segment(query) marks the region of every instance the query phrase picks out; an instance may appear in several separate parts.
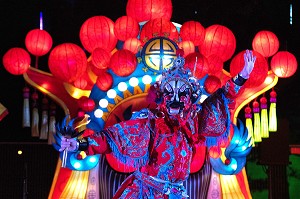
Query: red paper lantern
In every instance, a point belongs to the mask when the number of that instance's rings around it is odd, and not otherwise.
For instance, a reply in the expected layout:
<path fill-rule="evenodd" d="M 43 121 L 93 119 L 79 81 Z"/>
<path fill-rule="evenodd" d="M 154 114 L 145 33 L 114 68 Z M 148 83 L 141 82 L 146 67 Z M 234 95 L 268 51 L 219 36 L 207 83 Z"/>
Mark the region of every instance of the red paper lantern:
<path fill-rule="evenodd" d="M 139 32 L 139 25 L 137 21 L 132 17 L 128 16 L 122 16 L 116 20 L 114 27 L 114 31 L 115 35 L 119 40 L 124 41 L 129 38 L 133 37 L 137 37 Z"/>
<path fill-rule="evenodd" d="M 214 54 L 211 55 L 207 57 L 208 65 L 208 74 L 211 75 L 215 75 L 219 77 L 220 74 L 222 73 L 223 65 L 224 64 L 221 58 L 218 56 Z"/>
<path fill-rule="evenodd" d="M 245 88 L 251 88 L 256 87 L 263 83 L 268 74 L 268 64 L 265 58 L 259 53 L 255 51 L 253 51 L 253 53 L 256 57 L 256 61 L 253 69 L 251 73 L 249 78 L 244 85 Z M 244 66 L 245 65 L 244 56 L 245 51 L 243 51 L 239 53 L 231 60 L 230 67 L 230 73 L 232 77 L 236 76 L 242 69 Z"/>
<path fill-rule="evenodd" d="M 20 75 L 26 72 L 30 66 L 31 59 L 29 53 L 25 50 L 22 48 L 15 47 L 10 49 L 4 54 L 3 59 L 3 64 L 5 69 L 10 73 L 14 75 Z"/>
<path fill-rule="evenodd" d="M 123 77 L 128 76 L 133 73 L 137 66 L 137 59 L 135 55 L 130 51 L 125 49 L 121 49 L 113 54 L 110 60 L 109 68 L 117 75 Z"/>
<path fill-rule="evenodd" d="M 64 81 L 71 83 L 75 81 L 78 78 L 86 71 L 87 65 L 87 58 L 85 53 L 78 45 L 71 43 L 65 43 L 57 46 L 51 51 L 49 57 L 48 62 L 49 68 L 52 74 L 56 77 Z"/>
<path fill-rule="evenodd" d="M 101 48 L 97 48 L 93 50 L 91 56 L 91 60 L 93 64 L 93 65 L 99 69 L 106 69 L 108 66 L 110 59 L 110 53 L 106 51 L 108 50 L 106 50 Z"/>
<path fill-rule="evenodd" d="M 80 89 L 85 89 L 87 85 L 87 81 L 84 77 L 80 77 L 74 81 L 74 86 Z"/>
<path fill-rule="evenodd" d="M 114 49 L 116 45 L 118 40 L 114 33 L 114 22 L 110 19 L 108 17 L 102 16 L 95 16 L 86 20 L 81 27 L 80 32 L 80 40 L 83 46 L 87 51 L 91 53 L 95 48 L 102 48 L 110 52 Z"/>
<path fill-rule="evenodd" d="M 142 43 L 139 39 L 135 38 L 130 38 L 126 39 L 123 45 L 123 49 L 126 49 L 134 53 L 135 54 L 139 51 L 142 44 Z"/>
<path fill-rule="evenodd" d="M 25 44 L 28 51 L 32 54 L 36 56 L 42 56 L 46 54 L 50 51 L 51 48 L 53 43 L 52 38 L 48 32 L 44 30 L 37 29 L 33 29 L 27 33 L 25 40 Z"/>
<path fill-rule="evenodd" d="M 183 23 L 180 29 L 180 36 L 183 42 L 184 41 L 192 41 L 196 47 L 200 45 L 204 42 L 205 36 L 205 29 L 199 22 L 195 21 L 188 21 Z"/>
<path fill-rule="evenodd" d="M 152 20 L 152 19 L 164 17 L 165 19 L 170 20 L 172 16 L 172 1 L 170 0 L 128 0 L 126 8 L 126 15 L 132 17 L 138 21 L 136 22 L 142 22 Z"/>
<path fill-rule="evenodd" d="M 179 39 L 179 34 L 177 29 L 174 24 L 170 21 L 164 18 L 155 18 L 157 19 L 153 19 L 144 24 L 144 25 L 141 30 L 140 36 L 140 40 L 144 43 L 154 37 L 165 37 L 175 41 L 178 41 Z"/>
<path fill-rule="evenodd" d="M 291 76 L 296 72 L 298 64 L 297 63 L 296 57 L 291 53 L 287 51 L 279 51 L 272 57 L 271 62 L 271 68 L 272 70 L 275 74 L 276 75 L 281 78 L 287 78 Z"/>
<path fill-rule="evenodd" d="M 224 26 L 216 24 L 216 25 L 209 26 L 206 30 L 205 35 L 205 39 L 202 45 L 198 46 L 200 47 L 200 51 L 203 55 L 207 57 L 210 55 L 214 54 L 220 57 L 222 60 L 224 62 L 230 59 L 234 53 L 234 52 L 236 48 L 236 40 L 234 35 L 231 30 Z"/>
<path fill-rule="evenodd" d="M 221 82 L 219 78 L 215 76 L 211 75 L 209 75 L 205 80 L 204 85 L 204 89 L 205 89 L 207 93 L 211 94 L 215 92 L 215 91 L 221 87 Z"/>
<path fill-rule="evenodd" d="M 96 84 L 100 90 L 105 91 L 109 90 L 111 87 L 113 83 L 113 78 L 111 74 L 107 72 L 103 72 L 100 76 L 99 75 L 96 81 Z"/>
<path fill-rule="evenodd" d="M 193 73 L 195 72 L 195 77 L 199 79 L 203 78 L 207 73 L 208 71 L 208 63 L 206 57 L 205 57 L 199 53 L 197 51 L 186 56 L 185 60 L 185 64 L 184 67 L 187 68 Z"/>
<path fill-rule="evenodd" d="M 273 32 L 264 30 L 263 31 L 259 31 L 255 36 L 252 42 L 252 49 L 258 52 L 265 57 L 269 57 L 273 55 L 278 51 L 279 47 L 279 41 L 277 37 Z"/>
<path fill-rule="evenodd" d="M 85 96 L 83 96 L 79 98 L 78 103 L 79 107 L 83 110 L 87 112 L 93 111 L 95 107 L 95 103 L 94 100 Z"/>
<path fill-rule="evenodd" d="M 185 57 L 190 54 L 195 52 L 195 46 L 193 42 L 191 41 L 183 41 L 179 43 L 178 46 L 179 48 L 183 50 L 183 55 L 181 55 L 181 56 Z"/>

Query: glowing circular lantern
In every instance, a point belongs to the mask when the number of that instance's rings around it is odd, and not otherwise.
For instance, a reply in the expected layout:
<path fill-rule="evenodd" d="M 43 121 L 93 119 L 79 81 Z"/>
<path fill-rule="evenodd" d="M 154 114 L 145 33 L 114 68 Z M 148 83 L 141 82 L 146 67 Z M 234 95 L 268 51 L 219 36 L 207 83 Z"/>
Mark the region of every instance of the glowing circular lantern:
<path fill-rule="evenodd" d="M 185 60 L 185 64 L 184 67 L 189 69 L 195 76 L 196 78 L 200 79 L 204 77 L 207 74 L 208 70 L 208 65 L 207 58 L 202 55 L 199 53 L 197 51 L 186 56 Z"/>
<path fill-rule="evenodd" d="M 126 39 L 123 45 L 123 49 L 126 49 L 134 53 L 135 54 L 139 51 L 142 44 L 142 43 L 139 39 L 135 38 L 130 38 Z"/>
<path fill-rule="evenodd" d="M 192 41 L 196 47 L 202 44 L 205 38 L 205 29 L 199 22 L 195 21 L 188 21 L 183 23 L 180 29 L 180 36 L 183 42 L 184 41 Z"/>
<path fill-rule="evenodd" d="M 125 49 L 121 49 L 113 54 L 111 57 L 109 66 L 112 71 L 117 75 L 122 77 L 127 76 L 133 73 L 137 66 L 137 59 L 135 55 L 130 51 Z"/>
<path fill-rule="evenodd" d="M 91 60 L 94 66 L 99 69 L 106 69 L 108 66 L 110 59 L 110 53 L 106 50 L 102 48 L 97 48 L 93 50 L 91 56 Z"/>
<path fill-rule="evenodd" d="M 87 81 L 84 77 L 80 77 L 74 81 L 74 86 L 80 89 L 85 89 L 87 85 Z"/>
<path fill-rule="evenodd" d="M 264 30 L 263 31 L 259 31 L 255 36 L 252 42 L 252 49 L 258 52 L 265 57 L 269 57 L 273 55 L 278 51 L 279 47 L 279 41 L 277 37 L 273 32 Z"/>
<path fill-rule="evenodd" d="M 183 41 L 179 43 L 178 42 L 178 47 L 183 50 L 184 54 L 183 53 L 183 57 L 186 57 L 187 55 L 195 52 L 195 46 L 193 42 L 191 41 Z"/>
<path fill-rule="evenodd" d="M 33 29 L 27 33 L 25 40 L 25 45 L 28 51 L 32 54 L 36 56 L 42 56 L 46 54 L 50 51 L 51 48 L 53 43 L 52 38 L 48 32 L 44 30 L 37 29 Z"/>
<path fill-rule="evenodd" d="M 179 34 L 177 29 L 174 24 L 170 21 L 164 18 L 155 18 L 157 19 L 153 19 L 144 24 L 144 25 L 141 30 L 140 35 L 140 40 L 144 43 L 148 41 L 152 38 L 157 37 L 165 37 L 170 39 L 174 41 L 178 41 L 179 39 Z"/>
<path fill-rule="evenodd" d="M 266 77 L 267 77 L 268 71 L 268 64 L 265 58 L 259 53 L 255 51 L 253 51 L 253 53 L 256 57 L 256 61 L 253 69 L 249 77 L 249 78 L 244 85 L 245 88 L 251 88 L 256 87 L 263 83 L 264 82 Z M 233 77 L 239 73 L 242 69 L 243 68 L 245 63 L 244 59 L 244 55 L 245 51 L 242 51 L 236 55 L 231 61 L 230 66 L 230 73 L 232 77 Z"/>
<path fill-rule="evenodd" d="M 208 74 L 213 75 L 219 76 L 221 73 L 223 68 L 223 64 L 224 64 L 221 58 L 218 56 L 214 54 L 213 54 L 207 57 L 207 59 L 209 68 L 208 69 Z"/>
<path fill-rule="evenodd" d="M 91 53 L 95 48 L 101 48 L 105 49 L 110 52 L 114 49 L 116 45 L 118 40 L 114 33 L 114 22 L 110 19 L 108 17 L 102 16 L 95 16 L 86 20 L 83 24 L 80 29 L 80 40 L 83 46 L 87 51 Z"/>
<path fill-rule="evenodd" d="M 221 82 L 219 78 L 215 76 L 211 75 L 209 75 L 205 80 L 204 84 L 204 88 L 206 92 L 210 94 L 214 93 L 217 89 L 221 87 Z"/>
<path fill-rule="evenodd" d="M 226 27 L 221 25 L 216 24 L 208 27 L 205 31 L 205 38 L 203 44 L 198 47 L 200 47 L 200 51 L 203 55 L 207 57 L 212 54 L 219 56 L 222 60 L 224 62 L 230 59 L 234 53 L 234 52 L 236 48 L 236 40 L 234 35 L 231 30 Z"/>
<path fill-rule="evenodd" d="M 30 66 L 31 59 L 29 53 L 25 50 L 22 48 L 15 47 L 10 49 L 4 54 L 3 59 L 3 65 L 6 70 L 10 73 L 14 75 L 20 75 L 26 72 Z"/>
<path fill-rule="evenodd" d="M 107 72 L 103 72 L 100 77 L 99 75 L 96 81 L 96 84 L 99 89 L 103 91 L 108 91 L 111 87 L 113 83 L 113 78 L 111 74 Z"/>
<path fill-rule="evenodd" d="M 139 32 L 139 25 L 137 21 L 132 17 L 128 16 L 122 16 L 115 21 L 114 30 L 115 35 L 119 40 L 124 41 L 129 38 L 133 37 L 137 37 Z"/>
<path fill-rule="evenodd" d="M 291 53 L 287 51 L 279 51 L 272 57 L 270 65 L 272 70 L 275 74 L 276 75 L 281 78 L 287 78 L 291 76 L 296 72 L 298 64 L 297 63 L 296 57 Z"/>
<path fill-rule="evenodd" d="M 126 15 L 129 16 L 133 17 L 135 19 L 139 22 L 141 22 L 148 21 L 152 19 L 164 17 L 168 20 L 170 20 L 172 16 L 172 1 L 170 0 L 128 0 L 126 7 Z"/>
<path fill-rule="evenodd" d="M 87 58 L 85 53 L 78 45 L 71 43 L 64 43 L 59 45 L 52 49 L 49 56 L 48 62 L 49 68 L 52 74 L 56 77 L 63 81 L 65 81 L 71 83 L 75 81 L 78 78 L 86 71 L 87 65 Z"/>
<path fill-rule="evenodd" d="M 79 107 L 83 110 L 87 112 L 93 111 L 95 107 L 95 103 L 94 100 L 85 96 L 83 96 L 79 98 L 78 103 Z"/>

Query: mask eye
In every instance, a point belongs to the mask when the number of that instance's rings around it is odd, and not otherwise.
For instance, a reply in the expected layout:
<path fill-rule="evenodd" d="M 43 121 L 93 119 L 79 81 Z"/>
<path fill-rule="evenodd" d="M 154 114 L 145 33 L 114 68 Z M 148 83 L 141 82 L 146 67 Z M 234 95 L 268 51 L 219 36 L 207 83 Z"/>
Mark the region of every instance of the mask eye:
<path fill-rule="evenodd" d="M 173 93 L 173 89 L 171 85 L 168 83 L 165 85 L 164 92 L 164 93 L 168 94 Z"/>

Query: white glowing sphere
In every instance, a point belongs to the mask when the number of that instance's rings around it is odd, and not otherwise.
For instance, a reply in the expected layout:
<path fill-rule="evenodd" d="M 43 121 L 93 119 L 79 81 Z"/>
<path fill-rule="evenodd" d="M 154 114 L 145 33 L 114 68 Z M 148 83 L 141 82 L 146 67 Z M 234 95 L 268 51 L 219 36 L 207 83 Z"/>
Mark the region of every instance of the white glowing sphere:
<path fill-rule="evenodd" d="M 112 99 L 114 99 L 116 96 L 117 95 L 115 90 L 113 89 L 111 89 L 107 91 L 107 96 Z"/>
<path fill-rule="evenodd" d="M 138 78 L 134 77 L 132 77 L 131 79 L 130 77 L 129 84 L 129 85 L 133 87 L 137 86 L 139 82 Z"/>
<path fill-rule="evenodd" d="M 142 79 L 142 82 L 145 84 L 149 84 L 153 81 L 152 80 L 151 76 L 147 75 L 144 75 Z"/>
<path fill-rule="evenodd" d="M 96 109 L 94 112 L 94 116 L 97 118 L 101 118 L 103 115 L 103 111 L 100 109 Z"/>
<path fill-rule="evenodd" d="M 102 108 L 106 108 L 108 105 L 108 101 L 105 99 L 101 99 L 99 102 L 99 106 Z"/>
<path fill-rule="evenodd" d="M 122 92 L 127 90 L 128 87 L 126 83 L 124 82 L 120 82 L 118 85 L 118 90 Z"/>

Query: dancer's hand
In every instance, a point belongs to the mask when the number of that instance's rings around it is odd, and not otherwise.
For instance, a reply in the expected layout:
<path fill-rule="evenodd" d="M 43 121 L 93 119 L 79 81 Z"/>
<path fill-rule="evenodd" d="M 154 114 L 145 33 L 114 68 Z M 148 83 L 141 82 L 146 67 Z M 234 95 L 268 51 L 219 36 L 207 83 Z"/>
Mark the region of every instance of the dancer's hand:
<path fill-rule="evenodd" d="M 245 63 L 244 67 L 240 73 L 238 74 L 241 76 L 245 79 L 248 79 L 254 67 L 255 62 L 256 60 L 256 56 L 254 56 L 252 51 L 250 50 L 246 50 L 246 52 L 244 54 L 244 59 Z"/>
<path fill-rule="evenodd" d="M 66 150 L 72 152 L 76 151 L 77 149 L 77 143 L 76 139 L 72 138 L 62 137 L 61 142 L 61 149 L 60 147 L 59 151 L 63 151 Z"/>

